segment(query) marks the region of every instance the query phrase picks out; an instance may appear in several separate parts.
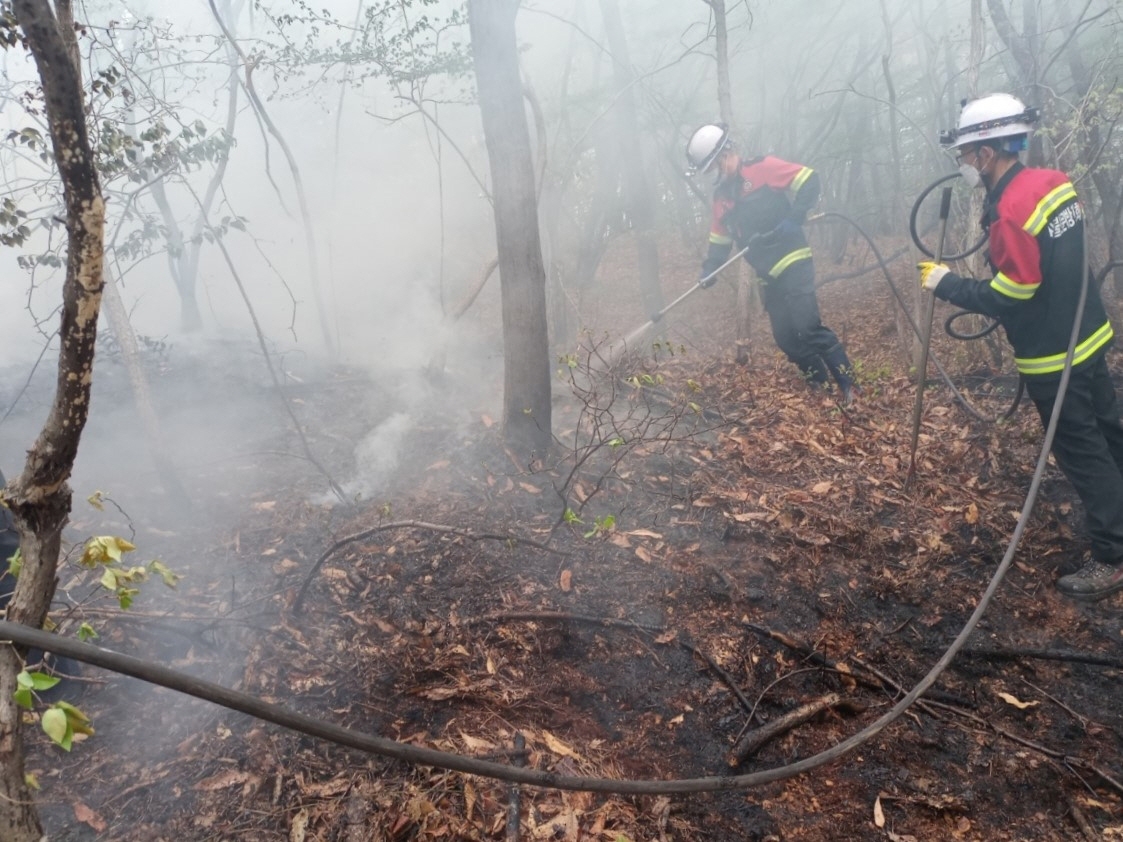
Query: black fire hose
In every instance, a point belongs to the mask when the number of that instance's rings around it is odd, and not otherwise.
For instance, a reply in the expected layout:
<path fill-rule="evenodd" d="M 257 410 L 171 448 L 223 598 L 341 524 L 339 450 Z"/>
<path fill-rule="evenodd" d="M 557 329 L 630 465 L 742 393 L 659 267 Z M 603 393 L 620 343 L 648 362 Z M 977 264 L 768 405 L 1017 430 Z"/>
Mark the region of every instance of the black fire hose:
<path fill-rule="evenodd" d="M 871 236 L 853 219 L 843 214 L 834 211 L 817 214 L 807 221 L 811 222 L 829 219 L 838 219 L 851 225 L 866 242 L 883 273 L 886 281 L 913 333 L 919 341 L 924 341 L 921 329 L 913 317 L 908 304 L 895 284 L 888 266 Z M 933 355 L 930 360 L 955 398 L 965 411 L 980 421 L 986 422 L 990 420 L 977 411 L 956 387 L 950 375 L 943 367 L 939 360 Z"/>
<path fill-rule="evenodd" d="M 912 207 L 909 219 L 909 231 L 914 244 L 926 257 L 935 257 L 934 253 L 926 247 L 917 228 L 917 217 L 921 206 L 930 193 L 943 183 L 960 177 L 960 173 L 954 172 L 937 178 L 920 193 Z M 944 331 L 954 339 L 966 341 L 981 339 L 995 330 L 1002 323 L 997 319 L 991 319 L 979 330 L 972 332 L 963 332 L 956 329 L 954 325 L 957 319 L 971 315 L 978 315 L 966 310 L 958 310 L 947 317 L 944 323 Z M 980 237 L 972 246 L 962 253 L 943 256 L 938 262 L 946 263 L 967 258 L 982 248 L 988 238 L 988 231 L 984 228 Z M 1024 391 L 1024 382 L 1019 374 L 1018 387 L 1011 405 L 998 417 L 998 421 L 1005 421 L 1010 419 L 1019 407 Z"/>
<path fill-rule="evenodd" d="M 926 198 L 932 191 L 945 182 L 960 177 L 960 173 L 954 172 L 940 177 L 934 181 L 921 192 L 913 205 L 910 213 L 909 224 L 910 234 L 914 243 L 923 254 L 928 257 L 935 257 L 934 253 L 925 246 L 917 229 L 917 217 L 921 206 Z M 944 261 L 949 262 L 964 259 L 978 251 L 984 244 L 988 236 L 985 228 L 982 235 L 974 245 L 965 252 L 943 256 Z"/>

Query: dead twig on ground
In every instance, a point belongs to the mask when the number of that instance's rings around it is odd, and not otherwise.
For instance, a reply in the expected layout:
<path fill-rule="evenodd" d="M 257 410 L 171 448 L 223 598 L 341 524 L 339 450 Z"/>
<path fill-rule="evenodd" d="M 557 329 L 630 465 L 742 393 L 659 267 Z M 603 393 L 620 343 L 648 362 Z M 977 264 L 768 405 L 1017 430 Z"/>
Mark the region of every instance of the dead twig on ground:
<path fill-rule="evenodd" d="M 1114 657 L 1097 653 L 1072 650 L 1039 649 L 1031 648 L 1027 649 L 997 647 L 993 648 L 966 648 L 959 652 L 960 656 L 993 660 L 1010 660 L 1023 659 L 1050 660 L 1071 663 L 1079 663 L 1123 669 L 1123 658 Z"/>
<path fill-rule="evenodd" d="M 1086 839 L 1095 841 L 1101 839 L 1101 835 L 1099 835 L 1080 809 L 1070 797 L 1067 801 L 1071 817 Z"/>
<path fill-rule="evenodd" d="M 728 765 L 734 768 L 738 766 L 768 742 L 805 723 L 826 710 L 837 708 L 844 708 L 858 714 L 866 709 L 866 704 L 843 698 L 839 693 L 830 693 L 825 696 L 803 705 L 773 720 L 761 727 L 746 733 L 732 749 L 727 758 Z"/>
<path fill-rule="evenodd" d="M 864 676 L 853 670 L 844 662 L 834 661 L 805 643 L 780 632 L 746 621 L 741 624 L 760 635 L 780 643 L 798 653 L 809 662 L 846 677 L 866 687 L 883 691 L 892 690 L 899 696 L 906 692 L 901 684 L 854 656 L 849 658 L 863 670 L 869 673 L 872 678 Z M 949 704 L 973 707 L 969 702 L 941 691 L 929 690 L 926 694 L 927 700 L 942 699 Z M 917 705 L 923 707 L 926 702 L 918 700 Z"/>

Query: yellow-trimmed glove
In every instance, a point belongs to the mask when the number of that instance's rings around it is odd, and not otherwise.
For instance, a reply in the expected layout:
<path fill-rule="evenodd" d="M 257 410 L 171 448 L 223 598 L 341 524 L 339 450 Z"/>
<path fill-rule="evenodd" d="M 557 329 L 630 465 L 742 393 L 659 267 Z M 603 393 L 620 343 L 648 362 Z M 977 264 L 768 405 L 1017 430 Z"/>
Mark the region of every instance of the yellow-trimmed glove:
<path fill-rule="evenodd" d="M 921 284 L 923 288 L 930 291 L 934 291 L 941 281 L 950 271 L 946 265 L 929 261 L 923 261 L 917 264 L 920 275 Z"/>

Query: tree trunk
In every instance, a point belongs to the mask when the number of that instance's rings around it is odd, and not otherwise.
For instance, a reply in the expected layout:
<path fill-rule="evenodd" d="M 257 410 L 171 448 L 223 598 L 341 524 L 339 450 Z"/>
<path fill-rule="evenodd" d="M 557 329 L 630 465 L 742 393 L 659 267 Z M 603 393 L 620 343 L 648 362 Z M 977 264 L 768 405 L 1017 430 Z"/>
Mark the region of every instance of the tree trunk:
<path fill-rule="evenodd" d="M 97 324 L 101 300 L 105 207 L 87 133 L 80 79 L 72 54 L 76 51 L 73 27 L 60 28 L 48 0 L 13 0 L 12 7 L 35 61 L 42 85 L 55 160 L 64 189 L 68 251 L 61 317 L 57 388 L 48 417 L 28 455 L 22 472 L 3 492 L 20 532 L 23 563 L 8 610 L 8 619 L 37 628 L 43 624 L 55 589 L 62 530 L 70 512 L 71 494 L 68 482 L 88 413 Z M 12 699 L 20 659 L 11 647 L 0 647 L 0 839 L 10 842 L 39 842 L 44 834 L 25 779 L 20 710 Z M 59 0 L 59 19 L 72 21 L 69 0 Z"/>
<path fill-rule="evenodd" d="M 106 269 L 103 299 L 105 315 L 119 346 L 123 363 L 127 371 L 137 410 L 147 442 L 149 453 L 168 498 L 177 511 L 191 512 L 192 503 L 169 456 L 159 419 L 152 403 L 148 380 L 144 370 L 135 335 L 125 306 L 113 277 Z"/>
<path fill-rule="evenodd" d="M 732 127 L 736 125 L 732 104 L 731 85 L 729 71 L 728 48 L 728 27 L 725 0 L 706 0 L 714 15 L 715 48 L 719 112 L 723 121 Z"/>
<path fill-rule="evenodd" d="M 214 18 L 231 48 L 236 52 L 244 69 L 244 87 L 253 108 L 268 132 L 276 141 L 285 157 L 293 180 L 305 236 L 305 245 L 308 259 L 309 279 L 324 344 L 327 351 L 333 356 L 337 353 L 335 334 L 323 298 L 322 285 L 319 270 L 318 253 L 312 214 L 308 201 L 303 176 L 290 145 L 273 120 L 253 85 L 253 73 L 258 64 L 259 58 L 247 56 L 242 49 L 226 18 L 219 10 L 214 0 L 208 0 L 208 4 Z"/>
<path fill-rule="evenodd" d="M 750 276 L 743 261 L 736 261 L 721 274 L 731 281 L 736 289 L 735 338 L 735 359 L 742 364 L 748 363 L 755 314 L 760 308 L 759 288 Z M 733 109 L 729 66 L 727 10 L 724 0 L 704 0 L 714 14 L 714 38 L 718 101 L 721 120 L 731 127 L 737 126 Z"/>
<path fill-rule="evenodd" d="M 468 15 L 480 108 L 494 191 L 494 210 L 501 288 L 505 376 L 503 418 L 507 442 L 525 455 L 544 455 L 551 441 L 551 402 L 544 270 L 539 236 L 533 162 L 520 78 L 515 23 L 519 0 L 469 0 Z"/>
<path fill-rule="evenodd" d="M 631 229 L 636 238 L 637 258 L 641 293 L 646 313 L 651 314 L 663 309 L 663 298 L 659 278 L 659 265 L 655 221 L 655 202 L 647 170 L 634 95 L 635 76 L 631 66 L 627 43 L 617 0 L 600 0 L 606 35 L 613 63 L 617 100 L 615 109 L 616 139 L 622 150 L 619 160 L 622 168 L 624 198 Z"/>
<path fill-rule="evenodd" d="M 881 0 L 881 10 L 886 39 L 886 45 L 881 57 L 881 65 L 887 93 L 889 129 L 889 137 L 891 157 L 891 176 L 892 190 L 887 202 L 888 219 L 891 225 L 901 218 L 902 212 L 900 206 L 903 191 L 901 174 L 902 164 L 900 150 L 896 87 L 893 79 L 891 63 L 893 44 L 893 31 L 892 24 L 885 0 Z"/>
<path fill-rule="evenodd" d="M 970 43 L 966 77 L 967 85 L 966 98 L 972 99 L 980 96 L 979 85 L 980 70 L 985 54 L 986 23 L 982 9 L 982 0 L 971 0 Z M 996 371 L 1001 370 L 1002 350 L 995 342 L 996 336 L 993 332 L 987 336 L 983 342 L 966 343 L 963 353 L 965 358 L 964 369 L 973 370 L 989 366 Z M 981 218 L 985 193 L 981 190 L 973 190 L 970 197 L 968 213 L 968 219 L 972 221 L 964 238 L 964 244 L 972 242 L 981 231 L 973 221 Z M 980 250 L 968 259 L 971 274 L 975 277 L 984 278 L 992 273 L 986 259 L 985 250 Z M 970 331 L 981 330 L 987 320 L 978 314 L 965 317 L 959 324 L 962 328 Z"/>

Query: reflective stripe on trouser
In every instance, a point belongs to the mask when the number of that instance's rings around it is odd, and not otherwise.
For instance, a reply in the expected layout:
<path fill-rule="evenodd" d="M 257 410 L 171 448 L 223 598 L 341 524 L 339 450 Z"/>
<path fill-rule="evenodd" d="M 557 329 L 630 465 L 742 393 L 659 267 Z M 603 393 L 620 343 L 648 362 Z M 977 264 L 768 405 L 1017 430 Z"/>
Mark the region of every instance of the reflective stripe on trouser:
<path fill-rule="evenodd" d="M 763 300 L 776 344 L 811 382 L 821 384 L 829 381 L 828 367 L 843 388 L 850 383 L 849 378 L 842 379 L 851 366 L 835 333 L 822 324 L 814 289 L 814 269 L 812 260 L 801 260 L 788 267 L 778 278 L 770 279 L 763 285 Z"/>
<path fill-rule="evenodd" d="M 1114 565 L 1123 555 L 1123 434 L 1116 395 L 1105 357 L 1101 354 L 1098 358 L 1072 370 L 1052 448 L 1056 462 L 1073 486 L 1084 507 L 1094 558 Z M 1047 425 L 1054 404 L 1059 378 L 1026 377 L 1027 393 L 1035 403 L 1043 424 Z"/>

